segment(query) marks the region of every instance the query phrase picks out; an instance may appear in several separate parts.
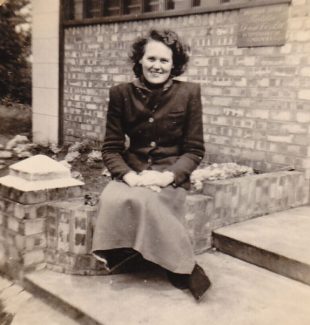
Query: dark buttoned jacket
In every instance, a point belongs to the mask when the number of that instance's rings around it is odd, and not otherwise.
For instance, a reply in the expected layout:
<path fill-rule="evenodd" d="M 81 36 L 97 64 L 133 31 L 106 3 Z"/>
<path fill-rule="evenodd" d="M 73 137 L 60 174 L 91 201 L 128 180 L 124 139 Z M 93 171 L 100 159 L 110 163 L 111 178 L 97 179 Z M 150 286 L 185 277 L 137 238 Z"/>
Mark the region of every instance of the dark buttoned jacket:
<path fill-rule="evenodd" d="M 113 178 L 120 179 L 130 171 L 140 172 L 147 169 L 162 171 L 168 170 L 173 172 L 175 177 L 174 186 L 181 186 L 188 190 L 190 185 L 189 178 L 192 171 L 197 167 L 204 155 L 204 149 L 200 84 L 171 80 L 160 90 L 149 90 L 138 79 L 130 83 L 121 84 L 110 88 L 110 97 L 107 115 L 106 134 L 102 149 L 104 163 L 111 173 Z M 130 141 L 129 147 L 125 146 L 125 135 L 127 135 Z"/>

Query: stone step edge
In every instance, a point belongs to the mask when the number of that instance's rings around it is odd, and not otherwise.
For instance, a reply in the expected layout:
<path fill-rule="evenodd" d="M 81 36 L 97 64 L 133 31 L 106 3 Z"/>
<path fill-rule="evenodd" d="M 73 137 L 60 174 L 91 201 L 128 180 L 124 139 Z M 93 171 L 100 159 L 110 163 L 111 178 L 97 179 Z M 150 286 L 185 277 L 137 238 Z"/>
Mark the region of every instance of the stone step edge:
<path fill-rule="evenodd" d="M 212 231 L 212 246 L 221 252 L 247 262 L 257 266 L 261 267 L 278 274 L 303 283 L 309 285 L 310 285 L 310 265 L 265 249 L 253 245 L 222 234 L 216 231 Z"/>
<path fill-rule="evenodd" d="M 55 295 L 54 293 L 43 287 L 31 278 L 31 273 L 24 277 L 22 284 L 25 290 L 29 292 L 34 296 L 40 299 L 52 308 L 60 312 L 81 324 L 82 325 L 104 325 L 99 322 L 72 304 L 68 300 L 64 299 L 59 296 Z M 41 270 L 40 272 L 45 272 Z"/>

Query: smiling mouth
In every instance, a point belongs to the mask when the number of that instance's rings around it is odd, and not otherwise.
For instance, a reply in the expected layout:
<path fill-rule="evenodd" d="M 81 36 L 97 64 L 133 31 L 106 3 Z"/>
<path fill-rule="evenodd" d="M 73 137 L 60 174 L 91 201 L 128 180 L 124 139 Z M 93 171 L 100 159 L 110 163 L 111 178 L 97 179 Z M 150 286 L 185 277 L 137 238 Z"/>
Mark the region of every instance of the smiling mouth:
<path fill-rule="evenodd" d="M 160 72 L 151 72 L 153 71 L 150 72 L 152 76 L 160 76 L 164 73 Z"/>

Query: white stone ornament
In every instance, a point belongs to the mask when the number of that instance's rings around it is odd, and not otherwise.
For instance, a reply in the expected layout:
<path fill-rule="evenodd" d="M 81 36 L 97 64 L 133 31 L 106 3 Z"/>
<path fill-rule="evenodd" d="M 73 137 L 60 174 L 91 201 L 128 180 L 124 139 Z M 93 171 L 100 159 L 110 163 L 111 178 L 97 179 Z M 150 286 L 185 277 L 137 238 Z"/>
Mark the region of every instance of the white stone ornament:
<path fill-rule="evenodd" d="M 60 163 L 45 155 L 38 155 L 28 158 L 10 166 L 9 169 L 9 175 L 0 178 L 0 184 L 24 191 L 33 191 L 47 189 L 68 187 L 84 185 L 84 183 L 71 177 L 70 169 L 64 166 Z"/>

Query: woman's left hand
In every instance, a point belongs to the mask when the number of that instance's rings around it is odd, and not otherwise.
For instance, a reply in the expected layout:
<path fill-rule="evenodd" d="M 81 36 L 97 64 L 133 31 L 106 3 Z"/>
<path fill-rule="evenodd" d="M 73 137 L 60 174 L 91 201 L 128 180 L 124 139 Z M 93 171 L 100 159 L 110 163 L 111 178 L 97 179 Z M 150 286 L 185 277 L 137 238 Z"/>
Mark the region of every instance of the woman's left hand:
<path fill-rule="evenodd" d="M 146 170 L 141 173 L 140 174 L 140 181 L 139 185 L 142 186 L 153 186 L 153 185 L 161 187 L 165 187 L 172 183 L 174 180 L 174 175 L 173 173 L 168 171 L 162 172 L 160 172 L 152 170 Z"/>

